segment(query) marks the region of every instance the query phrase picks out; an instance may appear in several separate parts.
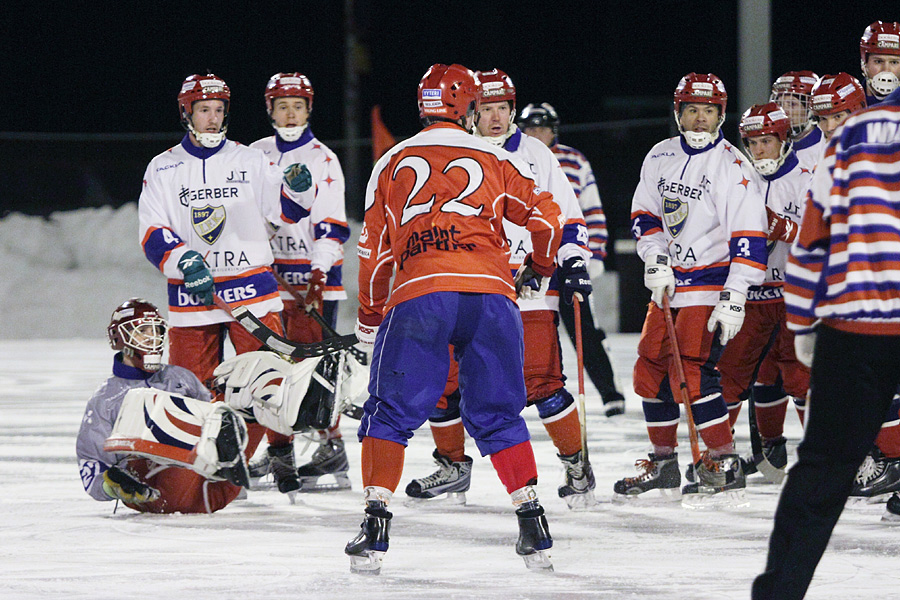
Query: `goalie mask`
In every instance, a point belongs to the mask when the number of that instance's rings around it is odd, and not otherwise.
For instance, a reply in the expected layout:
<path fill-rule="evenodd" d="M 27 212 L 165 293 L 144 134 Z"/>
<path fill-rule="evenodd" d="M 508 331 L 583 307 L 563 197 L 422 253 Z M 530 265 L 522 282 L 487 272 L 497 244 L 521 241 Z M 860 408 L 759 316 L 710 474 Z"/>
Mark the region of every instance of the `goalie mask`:
<path fill-rule="evenodd" d="M 680 133 L 691 148 L 698 149 L 704 148 L 715 141 L 718 137 L 721 126 L 724 121 L 727 101 L 727 95 L 723 82 L 714 74 L 704 74 L 690 73 L 682 78 L 676 88 L 674 95 L 674 116 Z M 718 107 L 719 111 L 718 121 L 712 132 L 702 132 L 686 131 L 683 127 L 681 121 L 682 110 L 684 104 L 710 104 Z"/>
<path fill-rule="evenodd" d="M 801 137 L 815 126 L 815 120 L 811 108 L 812 89 L 818 80 L 818 75 L 811 71 L 790 71 L 777 78 L 772 86 L 770 100 L 778 104 L 791 119 L 791 137 L 795 139 Z"/>
<path fill-rule="evenodd" d="M 295 127 L 278 127 L 272 118 L 275 99 L 280 98 L 305 98 L 308 112 L 312 112 L 314 92 L 308 77 L 298 72 L 290 73 L 277 73 L 269 79 L 264 95 L 268 114 L 273 127 L 284 141 L 293 142 L 300 138 L 306 128 L 306 124 Z"/>
<path fill-rule="evenodd" d="M 222 79 L 212 74 L 203 75 L 195 74 L 185 79 L 177 98 L 182 126 L 193 135 L 202 146 L 208 148 L 216 148 L 225 138 L 227 129 L 230 98 L 230 89 Z M 203 100 L 220 100 L 224 102 L 224 116 L 220 130 L 216 133 L 208 132 L 201 133 L 196 131 L 192 123 L 193 103 Z"/>
<path fill-rule="evenodd" d="M 860 40 L 860 52 L 861 70 L 868 87 L 877 100 L 882 100 L 900 85 L 900 79 L 898 75 L 887 69 L 870 76 L 868 64 L 869 54 L 884 55 L 896 57 L 900 56 L 900 23 L 876 21 L 867 27 Z"/>
<path fill-rule="evenodd" d="M 429 124 L 434 120 L 461 123 L 467 116 L 474 116 L 480 101 L 480 84 L 476 75 L 470 69 L 458 64 L 449 65 L 435 63 L 423 76 L 418 86 L 417 99 L 420 119 Z"/>
<path fill-rule="evenodd" d="M 131 359 L 135 366 L 145 371 L 158 371 L 162 365 L 162 357 L 166 342 L 167 326 L 165 319 L 161 316 L 156 306 L 145 300 L 132 297 L 114 310 L 107 331 L 109 342 L 112 349 L 120 351 Z"/>
<path fill-rule="evenodd" d="M 746 152 L 757 171 L 764 176 L 772 175 L 777 172 L 791 151 L 792 143 L 788 137 L 791 130 L 791 120 L 778 104 L 774 102 L 769 103 L 753 106 L 744 113 L 741 119 L 739 127 L 742 141 Z M 776 137 L 780 144 L 778 158 L 754 158 L 749 139 L 768 135 Z"/>

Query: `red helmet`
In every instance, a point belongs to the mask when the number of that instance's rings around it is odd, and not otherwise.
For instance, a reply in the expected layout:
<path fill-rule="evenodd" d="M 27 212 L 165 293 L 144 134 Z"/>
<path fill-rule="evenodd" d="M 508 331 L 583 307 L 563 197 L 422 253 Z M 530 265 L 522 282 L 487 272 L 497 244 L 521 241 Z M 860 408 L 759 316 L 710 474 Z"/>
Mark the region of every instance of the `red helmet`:
<path fill-rule="evenodd" d="M 513 107 L 515 107 L 516 93 L 514 84 L 506 73 L 498 69 L 494 69 L 489 71 L 477 71 L 476 75 L 481 85 L 481 102 L 493 102 L 506 101 L 511 102 Z"/>
<path fill-rule="evenodd" d="M 274 99 L 284 97 L 302 97 L 307 99 L 307 107 L 311 112 L 312 106 L 314 91 L 308 78 L 304 75 L 298 72 L 291 73 L 277 73 L 270 78 L 267 84 L 265 92 L 265 98 L 267 110 L 270 115 L 272 111 Z"/>
<path fill-rule="evenodd" d="M 423 76 L 418 86 L 417 98 L 420 118 L 436 117 L 454 121 L 464 118 L 472 108 L 477 111 L 480 100 L 479 80 L 471 70 L 459 64 L 454 64 L 449 66 L 442 64 L 434 64 Z"/>
<path fill-rule="evenodd" d="M 116 308 L 111 317 L 107 330 L 109 342 L 112 349 L 121 351 L 132 359 L 138 367 L 148 371 L 158 370 L 162 365 L 161 360 L 166 341 L 167 324 L 154 304 L 139 298 L 131 298 Z"/>
<path fill-rule="evenodd" d="M 813 87 L 818 80 L 818 75 L 811 71 L 804 70 L 802 71 L 790 71 L 777 78 L 772 86 L 770 100 L 775 102 L 783 108 L 790 118 L 792 123 L 792 136 L 799 137 L 814 126 L 813 115 L 810 109 L 811 92 Z M 787 102 L 787 98 L 794 98 L 800 106 Z"/>
<path fill-rule="evenodd" d="M 811 110 L 818 116 L 832 115 L 847 110 L 852 113 L 866 107 L 866 97 L 863 87 L 856 78 L 843 71 L 835 75 L 825 75 L 821 77 L 812 90 Z"/>
<path fill-rule="evenodd" d="M 727 93 L 721 80 L 714 74 L 703 74 L 691 73 L 681 78 L 674 95 L 674 107 L 677 116 L 680 112 L 681 105 L 685 103 L 694 103 L 713 104 L 720 107 L 720 116 L 724 116 L 727 100 Z"/>
<path fill-rule="evenodd" d="M 802 70 L 798 71 L 790 71 L 777 78 L 772 86 L 770 101 L 776 101 L 775 97 L 785 94 L 794 94 L 807 97 L 808 98 L 812 89 L 819 77 L 814 72 L 807 70 Z"/>
<path fill-rule="evenodd" d="M 192 106 L 194 102 L 202 100 L 219 99 L 225 102 L 227 112 L 230 99 L 230 90 L 224 80 L 212 74 L 203 75 L 195 74 L 185 79 L 177 98 L 182 119 L 190 116 L 192 112 Z"/>
<path fill-rule="evenodd" d="M 900 23 L 876 21 L 867 27 L 862 36 L 860 42 L 860 53 L 861 63 L 864 65 L 867 59 L 868 54 L 877 54 L 900 55 Z"/>
<path fill-rule="evenodd" d="M 742 116 L 739 126 L 740 133 L 744 147 L 754 166 L 762 175 L 772 175 L 779 169 L 791 150 L 792 144 L 789 138 L 791 127 L 791 120 L 780 106 L 774 102 L 752 105 Z M 748 139 L 766 135 L 775 135 L 781 143 L 778 159 L 770 158 L 755 159 L 748 143 Z"/>

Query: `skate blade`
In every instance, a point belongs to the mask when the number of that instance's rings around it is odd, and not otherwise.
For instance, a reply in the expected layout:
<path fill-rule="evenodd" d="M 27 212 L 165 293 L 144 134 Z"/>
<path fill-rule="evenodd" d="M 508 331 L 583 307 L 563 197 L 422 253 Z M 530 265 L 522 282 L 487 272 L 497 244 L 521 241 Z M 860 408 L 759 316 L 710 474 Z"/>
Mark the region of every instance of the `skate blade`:
<path fill-rule="evenodd" d="M 467 501 L 465 492 L 449 492 L 430 498 L 407 497 L 404 502 L 404 506 L 420 508 L 429 507 L 440 507 L 465 506 Z"/>
<path fill-rule="evenodd" d="M 612 502 L 619 504 L 637 503 L 642 504 L 667 504 L 682 501 L 682 492 L 680 487 L 677 488 L 660 488 L 639 494 L 621 494 L 615 493 L 612 498 Z M 656 490 L 658 494 L 653 493 Z"/>
<path fill-rule="evenodd" d="M 581 494 L 574 494 L 563 497 L 569 509 L 575 511 L 586 511 L 599 503 L 596 499 L 592 490 L 586 492 Z"/>
<path fill-rule="evenodd" d="M 700 493 L 684 494 L 682 501 L 682 507 L 690 509 L 697 510 L 741 508 L 749 507 L 750 503 L 746 498 L 745 489 L 736 489 L 713 494 L 705 493 Z"/>
<path fill-rule="evenodd" d="M 381 551 L 367 550 L 365 555 L 350 555 L 350 569 L 351 573 L 363 575 L 380 575 L 383 559 L 385 552 Z"/>
<path fill-rule="evenodd" d="M 893 492 L 892 492 L 869 497 L 863 496 L 849 496 L 845 506 L 846 508 L 863 509 L 872 505 L 885 504 L 891 496 Z"/>
<path fill-rule="evenodd" d="M 781 484 L 786 476 L 786 472 L 785 469 L 780 469 L 771 464 L 767 459 L 764 458 L 757 466 L 757 472 L 763 475 L 766 481 L 773 484 Z"/>
<path fill-rule="evenodd" d="M 554 570 L 552 563 L 549 556 L 546 551 L 540 550 L 542 551 L 535 551 L 534 553 L 522 556 L 526 566 L 530 570 L 541 572 L 553 572 Z"/>
<path fill-rule="evenodd" d="M 348 490 L 352 489 L 350 480 L 346 473 L 333 474 L 334 482 L 318 483 L 319 479 L 327 476 L 307 477 L 300 477 L 300 487 L 298 491 L 303 493 L 314 492 L 324 492 L 344 490 Z"/>

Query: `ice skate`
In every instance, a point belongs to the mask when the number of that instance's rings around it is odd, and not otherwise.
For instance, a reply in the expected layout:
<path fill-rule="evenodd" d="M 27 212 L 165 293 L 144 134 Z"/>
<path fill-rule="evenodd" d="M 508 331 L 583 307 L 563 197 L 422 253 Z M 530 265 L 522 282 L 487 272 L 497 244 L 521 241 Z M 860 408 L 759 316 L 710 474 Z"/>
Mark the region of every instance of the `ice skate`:
<path fill-rule="evenodd" d="M 516 510 L 519 526 L 519 535 L 516 546 L 516 552 L 523 558 L 528 569 L 533 570 L 553 571 L 553 566 L 547 553 L 553 544 L 543 508 L 537 500 L 532 500 L 524 503 Z"/>
<path fill-rule="evenodd" d="M 571 510 L 583 510 L 597 504 L 593 491 L 596 485 L 594 475 L 590 463 L 582 458 L 584 453 L 580 450 L 574 454 L 566 456 L 558 455 L 565 468 L 565 483 L 558 488 L 559 497 L 564 499 Z"/>
<path fill-rule="evenodd" d="M 900 495 L 896 491 L 887 502 L 885 511 L 882 517 L 882 521 L 900 525 Z"/>
<path fill-rule="evenodd" d="M 252 488 L 258 490 L 276 487 L 282 493 L 289 494 L 293 504 L 293 494 L 299 489 L 300 485 L 294 464 L 294 453 L 293 442 L 280 447 L 268 447 L 264 456 L 261 460 L 253 462 L 250 467 L 249 474 L 254 480 Z M 271 473 L 273 480 L 273 484 L 267 484 L 262 480 Z"/>
<path fill-rule="evenodd" d="M 323 491 L 351 489 L 351 484 L 348 476 L 349 464 L 343 440 L 339 438 L 325 440 L 313 454 L 309 463 L 301 466 L 296 470 L 300 483 L 300 492 Z M 323 484 L 318 482 L 320 478 L 330 474 L 334 479 L 334 483 L 327 483 Z"/>
<path fill-rule="evenodd" d="M 389 534 L 392 515 L 386 508 L 386 504 L 382 501 L 376 500 L 368 500 L 365 512 L 365 517 L 358 535 L 346 545 L 345 552 L 350 558 L 350 569 L 352 573 L 372 575 L 380 574 L 383 558 L 389 546 Z"/>
<path fill-rule="evenodd" d="M 745 476 L 758 472 L 763 475 L 766 481 L 777 484 L 782 482 L 786 473 L 787 457 L 786 440 L 782 435 L 777 438 L 763 441 L 762 455 L 752 455 L 740 459 Z"/>
<path fill-rule="evenodd" d="M 900 458 L 887 458 L 879 450 L 875 449 L 868 454 L 859 468 L 847 504 L 874 504 L 886 502 L 890 494 L 900 491 Z"/>
<path fill-rule="evenodd" d="M 250 477 L 247 462 L 242 450 L 246 445 L 246 429 L 240 421 L 240 417 L 234 411 L 229 411 L 222 414 L 221 425 L 216 441 L 216 446 L 219 462 L 222 466 L 216 474 L 224 478 L 233 484 L 242 487 L 250 487 Z"/>
<path fill-rule="evenodd" d="M 405 492 L 411 498 L 422 500 L 435 498 L 446 493 L 445 504 L 452 504 L 465 505 L 466 501 L 465 492 L 470 488 L 471 471 L 474 460 L 466 455 L 463 461 L 456 462 L 434 450 L 433 456 L 439 468 L 429 476 L 411 481 L 407 486 Z"/>
<path fill-rule="evenodd" d="M 640 495 L 655 489 L 659 491 L 664 501 L 677 501 L 681 499 L 681 476 L 678 465 L 677 453 L 661 458 L 650 452 L 649 459 L 636 460 L 635 467 L 642 473 L 635 477 L 627 477 L 618 481 L 614 484 L 615 500 L 633 499 Z"/>
<path fill-rule="evenodd" d="M 706 508 L 743 507 L 748 505 L 745 495 L 746 480 L 741 465 L 740 458 L 735 454 L 727 454 L 714 458 L 705 453 L 703 459 L 693 466 L 697 481 L 687 484 L 682 490 L 683 498 L 682 505 L 687 508 Z"/>
<path fill-rule="evenodd" d="M 605 416 L 609 418 L 620 415 L 625 414 L 625 400 L 621 393 L 616 392 L 616 394 L 607 400 L 607 398 L 603 397 L 603 407 Z"/>

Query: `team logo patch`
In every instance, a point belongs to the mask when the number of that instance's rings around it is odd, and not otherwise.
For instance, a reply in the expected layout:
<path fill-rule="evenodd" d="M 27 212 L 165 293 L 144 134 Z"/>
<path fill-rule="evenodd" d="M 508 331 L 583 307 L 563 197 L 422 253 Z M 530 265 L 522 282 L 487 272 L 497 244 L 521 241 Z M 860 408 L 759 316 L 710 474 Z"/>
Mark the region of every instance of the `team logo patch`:
<path fill-rule="evenodd" d="M 673 237 L 677 237 L 682 230 L 688 215 L 688 205 L 680 199 L 675 199 L 663 197 L 663 206 L 664 218 L 666 225 Z"/>
<path fill-rule="evenodd" d="M 224 225 L 226 220 L 226 214 L 224 206 L 211 206 L 207 204 L 204 207 L 191 209 L 191 219 L 192 225 L 197 234 L 207 243 L 211 245 L 217 241 L 224 229 Z"/>

